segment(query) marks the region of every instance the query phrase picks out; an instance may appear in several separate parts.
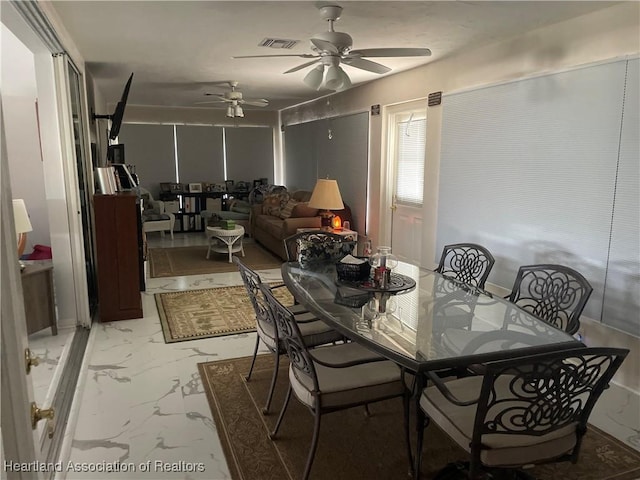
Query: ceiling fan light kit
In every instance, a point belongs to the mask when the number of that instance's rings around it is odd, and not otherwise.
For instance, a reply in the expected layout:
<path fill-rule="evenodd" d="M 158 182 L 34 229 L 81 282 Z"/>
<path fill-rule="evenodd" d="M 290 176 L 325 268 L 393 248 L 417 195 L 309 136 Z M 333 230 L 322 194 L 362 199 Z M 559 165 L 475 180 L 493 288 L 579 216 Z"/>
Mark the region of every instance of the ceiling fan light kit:
<path fill-rule="evenodd" d="M 216 100 L 195 103 L 198 104 L 227 103 L 226 116 L 231 118 L 238 117 L 244 117 L 244 113 L 242 105 L 249 105 L 259 107 L 264 107 L 268 106 L 268 100 L 264 99 L 251 99 L 243 98 L 243 93 L 237 90 L 238 82 L 236 81 L 229 81 L 228 84 L 232 91 L 221 94 L 205 93 L 205 96 L 211 96 L 216 97 Z"/>
<path fill-rule="evenodd" d="M 334 22 L 340 18 L 343 8 L 336 4 L 325 4 L 318 6 L 321 17 L 329 23 L 329 30 L 315 35 L 310 40 L 313 54 L 253 55 L 231 57 L 235 58 L 286 57 L 294 56 L 307 59 L 316 59 L 286 70 L 285 74 L 296 72 L 314 64 L 320 63 L 303 77 L 303 82 L 310 87 L 318 90 L 324 87 L 331 90 L 340 91 L 350 88 L 352 84 L 348 74 L 341 68 L 341 63 L 363 70 L 378 74 L 384 74 L 392 71 L 389 67 L 367 59 L 364 57 L 394 57 L 431 56 L 431 51 L 427 48 L 380 48 L 352 50 L 353 40 L 348 33 L 334 31 Z M 323 81 L 326 66 L 326 75 Z"/>

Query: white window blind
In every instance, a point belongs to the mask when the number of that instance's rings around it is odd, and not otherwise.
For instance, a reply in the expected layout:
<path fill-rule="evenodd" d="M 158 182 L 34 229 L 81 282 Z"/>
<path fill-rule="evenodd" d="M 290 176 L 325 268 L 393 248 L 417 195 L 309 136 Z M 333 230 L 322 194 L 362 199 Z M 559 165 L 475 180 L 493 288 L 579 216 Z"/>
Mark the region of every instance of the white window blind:
<path fill-rule="evenodd" d="M 639 319 L 613 318 L 629 309 L 621 308 L 602 316 L 605 282 L 608 289 L 624 283 L 620 278 L 606 280 L 610 247 L 615 257 L 625 251 L 624 257 L 634 249 L 618 248 L 617 230 L 625 221 L 617 222 L 614 207 L 616 182 L 621 189 L 615 202 L 624 204 L 622 197 L 631 199 L 637 190 L 637 146 L 627 152 L 636 164 L 622 165 L 617 176 L 620 151 L 627 151 L 621 142 L 637 140 L 637 134 L 621 135 L 621 125 L 629 120 L 623 109 L 627 61 L 617 61 L 444 96 L 437 229 L 437 258 L 446 243 L 473 242 L 486 246 L 497 259 L 489 279 L 491 283 L 511 288 L 520 265 L 551 263 L 570 266 L 584 275 L 594 288 L 583 315 L 634 333 Z M 611 298 L 622 299 L 630 297 L 624 292 L 609 292 Z M 638 215 L 628 220 L 637 233 Z M 620 180 L 631 181 L 633 185 L 623 186 Z"/>
<path fill-rule="evenodd" d="M 397 201 L 403 203 L 414 205 L 421 205 L 423 201 L 424 173 L 426 134 L 426 118 L 416 119 L 411 119 L 398 121 L 396 125 L 396 168 L 395 191 Z"/>

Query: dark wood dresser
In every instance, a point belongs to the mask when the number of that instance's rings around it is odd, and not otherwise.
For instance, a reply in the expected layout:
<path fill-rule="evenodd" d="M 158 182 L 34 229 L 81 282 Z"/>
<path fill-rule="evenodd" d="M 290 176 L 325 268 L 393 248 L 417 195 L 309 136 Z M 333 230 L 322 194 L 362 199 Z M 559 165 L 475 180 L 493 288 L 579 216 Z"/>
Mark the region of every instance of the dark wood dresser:
<path fill-rule="evenodd" d="M 123 192 L 113 195 L 96 194 L 93 198 L 94 203 L 99 306 L 99 317 L 102 322 L 139 318 L 143 316 L 142 304 L 140 291 L 144 289 L 144 267 L 142 255 L 142 231 L 138 198 L 134 193 Z"/>

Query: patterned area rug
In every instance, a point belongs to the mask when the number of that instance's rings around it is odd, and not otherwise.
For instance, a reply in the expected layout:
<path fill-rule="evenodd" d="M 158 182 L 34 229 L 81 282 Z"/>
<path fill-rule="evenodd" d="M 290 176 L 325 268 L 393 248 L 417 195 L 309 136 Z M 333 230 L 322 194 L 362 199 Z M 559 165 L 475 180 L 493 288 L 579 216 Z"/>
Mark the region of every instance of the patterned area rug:
<path fill-rule="evenodd" d="M 242 333 L 255 331 L 256 327 L 255 313 L 249 297 L 244 286 L 234 286 L 217 288 L 155 294 L 155 298 L 166 343 L 169 343 Z M 277 298 L 285 305 L 293 305 L 293 298 L 286 288 L 274 288 L 274 292 Z"/>
<path fill-rule="evenodd" d="M 287 359 L 282 360 L 271 414 L 265 416 L 260 411 L 265 402 L 271 378 L 273 361 L 271 355 L 263 355 L 258 357 L 250 383 L 243 380 L 250 366 L 251 357 L 198 364 L 199 370 L 229 467 L 232 479 L 292 480 L 301 478 L 309 449 L 313 430 L 313 415 L 293 397 L 276 440 L 270 440 L 268 434 L 275 424 L 287 387 Z M 323 415 L 317 451 L 310 477 L 314 479 L 348 480 L 357 479 L 407 479 L 408 459 L 404 440 L 402 400 L 393 399 L 370 405 L 371 417 L 366 417 L 362 407 Z M 591 426 L 584 439 L 578 463 L 574 465 L 568 463 L 539 466 L 527 471 L 539 480 L 634 480 L 640 478 L 640 453 Z M 436 473 L 452 461 L 469 459 L 467 454 L 453 443 L 445 433 L 433 425 L 426 429 L 421 479 L 432 479 Z"/>
<path fill-rule="evenodd" d="M 151 278 L 194 275 L 213 273 L 233 272 L 238 270 L 235 263 L 229 263 L 227 254 L 212 253 L 209 260 L 206 259 L 208 246 L 193 246 L 189 247 L 155 248 L 148 249 L 148 258 Z M 260 246 L 255 243 L 244 243 L 245 258 L 239 252 L 233 255 L 239 255 L 243 262 L 253 269 L 258 270 L 278 268 L 282 265 L 282 260 L 276 257 Z"/>

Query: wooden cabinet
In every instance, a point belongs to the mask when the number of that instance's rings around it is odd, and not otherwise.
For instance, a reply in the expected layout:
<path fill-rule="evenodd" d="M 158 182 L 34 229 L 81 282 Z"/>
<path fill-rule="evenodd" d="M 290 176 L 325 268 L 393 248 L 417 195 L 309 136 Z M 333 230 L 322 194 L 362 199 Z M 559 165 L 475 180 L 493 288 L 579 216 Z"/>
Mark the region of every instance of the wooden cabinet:
<path fill-rule="evenodd" d="M 113 195 L 94 195 L 95 228 L 97 260 L 99 311 L 100 320 L 104 322 L 109 321 L 139 318 L 143 316 L 141 296 L 140 291 L 144 289 L 144 272 L 142 252 L 142 233 L 138 197 L 134 193 L 125 192 Z"/>
<path fill-rule="evenodd" d="M 53 267 L 51 262 L 29 264 L 25 266 L 21 273 L 21 280 L 23 291 L 24 303 L 27 328 L 27 333 L 31 334 L 50 327 L 52 335 L 57 335 L 57 326 L 55 308 L 53 280 Z"/>

